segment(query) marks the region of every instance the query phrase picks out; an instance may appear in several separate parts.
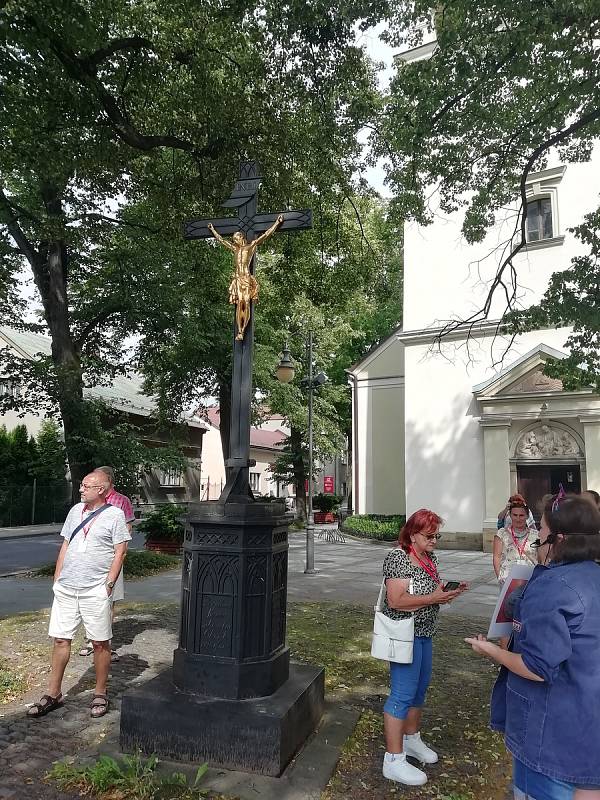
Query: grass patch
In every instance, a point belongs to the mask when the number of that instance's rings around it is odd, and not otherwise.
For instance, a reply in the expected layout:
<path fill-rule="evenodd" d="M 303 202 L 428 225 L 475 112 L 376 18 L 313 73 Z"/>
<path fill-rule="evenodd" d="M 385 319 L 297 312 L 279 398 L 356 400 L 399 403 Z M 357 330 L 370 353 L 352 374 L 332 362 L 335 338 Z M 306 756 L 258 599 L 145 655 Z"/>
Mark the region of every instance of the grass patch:
<path fill-rule="evenodd" d="M 138 550 L 129 550 L 126 555 L 124 565 L 124 579 L 147 577 L 156 574 L 178 567 L 181 563 L 181 559 L 177 556 L 160 553 L 154 551 Z M 34 571 L 32 574 L 39 577 L 46 576 L 54 576 L 55 564 L 48 564 Z"/>
<path fill-rule="evenodd" d="M 157 774 L 158 759 L 154 756 L 145 759 L 139 755 L 125 756 L 119 761 L 107 756 L 101 756 L 94 764 L 79 767 L 67 762 L 57 762 L 45 778 L 55 783 L 62 789 L 76 790 L 82 794 L 113 800 L 194 800 L 203 797 L 208 797 L 208 793 L 199 786 L 207 769 L 207 765 L 200 766 L 197 771 L 194 782 L 190 784 L 185 774 L 176 772 L 166 775 Z"/>
<path fill-rule="evenodd" d="M 429 783 L 422 787 L 396 787 L 381 776 L 381 766 L 384 750 L 382 706 L 388 691 L 388 664 L 370 658 L 370 632 L 372 628 L 372 612 L 364 608 L 341 605 L 295 603 L 290 606 L 288 640 L 294 658 L 324 665 L 326 669 L 326 687 L 342 702 L 349 702 L 361 711 L 361 717 L 353 735 L 346 743 L 335 774 L 321 800 L 378 800 L 397 791 L 407 800 L 504 800 L 511 766 L 502 738 L 488 728 L 489 694 L 498 670 L 487 661 L 473 654 L 463 642 L 463 637 L 476 631 L 477 627 L 468 620 L 457 617 L 440 617 L 439 633 L 434 640 L 434 673 L 425 708 L 423 729 L 424 737 L 440 754 L 440 763 L 427 768 Z"/>
<path fill-rule="evenodd" d="M 24 676 L 12 668 L 5 659 L 0 659 L 0 704 L 4 704 L 10 702 L 23 694 L 27 688 L 27 682 Z"/>

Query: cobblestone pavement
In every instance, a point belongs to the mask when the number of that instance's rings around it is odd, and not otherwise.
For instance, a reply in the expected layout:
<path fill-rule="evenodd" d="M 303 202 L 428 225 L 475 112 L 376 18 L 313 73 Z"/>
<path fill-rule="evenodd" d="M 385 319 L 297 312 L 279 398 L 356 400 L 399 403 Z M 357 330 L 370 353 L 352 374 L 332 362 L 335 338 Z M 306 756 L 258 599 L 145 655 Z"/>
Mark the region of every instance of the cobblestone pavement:
<path fill-rule="evenodd" d="M 102 748 L 118 742 L 120 698 L 124 690 L 139 682 L 144 682 L 171 664 L 176 638 L 178 612 L 175 606 L 161 606 L 154 613 L 124 612 L 128 615 L 116 621 L 114 643 L 119 649 L 120 661 L 112 665 L 109 684 L 110 708 L 108 715 L 96 720 L 91 719 L 89 710 L 94 684 L 93 659 L 78 656 L 76 643 L 67 670 L 62 692 L 66 695 L 64 706 L 40 719 L 26 718 L 26 704 L 37 701 L 45 689 L 29 690 L 25 699 L 0 707 L 0 800 L 39 800 L 71 800 L 75 795 L 59 791 L 51 785 L 43 783 L 41 779 L 55 761 L 72 756 L 94 759 Z"/>

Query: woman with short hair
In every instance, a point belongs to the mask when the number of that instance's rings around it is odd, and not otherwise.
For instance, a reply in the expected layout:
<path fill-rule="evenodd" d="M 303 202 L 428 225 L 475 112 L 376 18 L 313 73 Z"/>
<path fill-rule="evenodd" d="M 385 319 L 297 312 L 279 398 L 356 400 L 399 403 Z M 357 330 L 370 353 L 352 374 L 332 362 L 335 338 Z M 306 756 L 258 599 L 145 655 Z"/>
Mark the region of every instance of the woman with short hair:
<path fill-rule="evenodd" d="M 386 596 L 382 612 L 392 619 L 407 618 L 414 614 L 414 638 L 413 661 L 409 664 L 390 662 L 390 695 L 384 707 L 384 724 L 386 744 L 382 774 L 387 778 L 406 785 L 423 785 L 427 780 L 426 773 L 407 762 L 406 755 L 411 756 L 428 765 L 438 762 L 438 755 L 422 741 L 420 733 L 422 710 L 432 671 L 432 642 L 440 605 L 449 603 L 467 588 L 465 583 L 453 591 L 445 591 L 439 575 L 437 558 L 433 552 L 440 537 L 439 529 L 443 521 L 437 514 L 427 509 L 420 509 L 409 517 L 399 534 L 399 546 L 388 553 L 383 563 L 383 574 L 386 581 Z"/>
<path fill-rule="evenodd" d="M 600 512 L 585 498 L 561 495 L 547 501 L 542 518 L 539 539 L 542 563 L 537 566 L 514 610 L 513 636 L 507 651 L 479 636 L 465 639 L 475 651 L 503 665 L 492 695 L 491 726 L 505 733 L 506 744 L 514 759 L 514 800 L 600 800 L 600 567 L 596 562 L 600 557 Z"/>

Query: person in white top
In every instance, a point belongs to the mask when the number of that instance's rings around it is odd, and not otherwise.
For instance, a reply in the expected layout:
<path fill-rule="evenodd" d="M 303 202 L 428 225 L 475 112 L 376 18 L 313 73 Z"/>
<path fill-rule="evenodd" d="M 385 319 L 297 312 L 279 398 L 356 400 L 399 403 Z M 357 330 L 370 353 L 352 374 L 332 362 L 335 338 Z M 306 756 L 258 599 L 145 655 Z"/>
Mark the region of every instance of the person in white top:
<path fill-rule="evenodd" d="M 111 657 L 110 641 L 112 636 L 112 606 L 111 595 L 122 566 L 130 536 L 123 511 L 106 503 L 106 497 L 110 484 L 104 472 L 95 470 L 84 478 L 80 486 L 81 502 L 71 509 L 61 531 L 64 541 L 57 559 L 53 587 L 54 596 L 49 627 L 49 636 L 54 639 L 51 670 L 47 693 L 27 710 L 29 716 L 41 717 L 64 704 L 61 690 L 62 680 L 71 652 L 71 642 L 79 626 L 83 622 L 87 637 L 93 642 L 96 683 L 91 706 L 91 717 L 102 717 L 108 710 L 107 682 Z"/>

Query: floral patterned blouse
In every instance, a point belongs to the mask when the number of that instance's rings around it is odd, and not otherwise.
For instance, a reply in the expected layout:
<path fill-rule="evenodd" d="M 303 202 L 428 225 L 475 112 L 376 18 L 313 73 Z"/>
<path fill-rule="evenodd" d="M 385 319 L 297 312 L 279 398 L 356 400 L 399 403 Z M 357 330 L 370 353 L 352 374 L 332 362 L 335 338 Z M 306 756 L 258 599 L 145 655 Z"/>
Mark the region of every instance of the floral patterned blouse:
<path fill-rule="evenodd" d="M 511 532 L 512 528 L 505 527 L 498 530 L 494 535 L 502 541 L 502 548 L 498 578 L 499 583 L 503 584 L 511 568 L 516 564 L 520 564 L 537 565 L 537 550 L 531 545 L 537 540 L 539 535 L 537 529 L 528 527 L 520 536 L 518 531 L 514 532 L 519 546 L 518 550 Z"/>
<path fill-rule="evenodd" d="M 417 595 L 433 594 L 438 585 L 422 567 L 414 565 L 409 556 L 402 548 L 398 547 L 388 552 L 383 564 L 383 577 L 392 578 L 413 579 L 412 594 Z M 439 604 L 424 607 L 414 612 L 415 630 L 415 636 L 430 637 L 434 636 L 439 610 Z M 402 619 L 410 617 L 413 612 L 406 612 L 390 608 L 387 603 L 387 595 L 382 610 L 384 614 L 393 619 Z M 438 563 L 436 555 L 432 553 L 430 557 L 437 569 Z"/>

